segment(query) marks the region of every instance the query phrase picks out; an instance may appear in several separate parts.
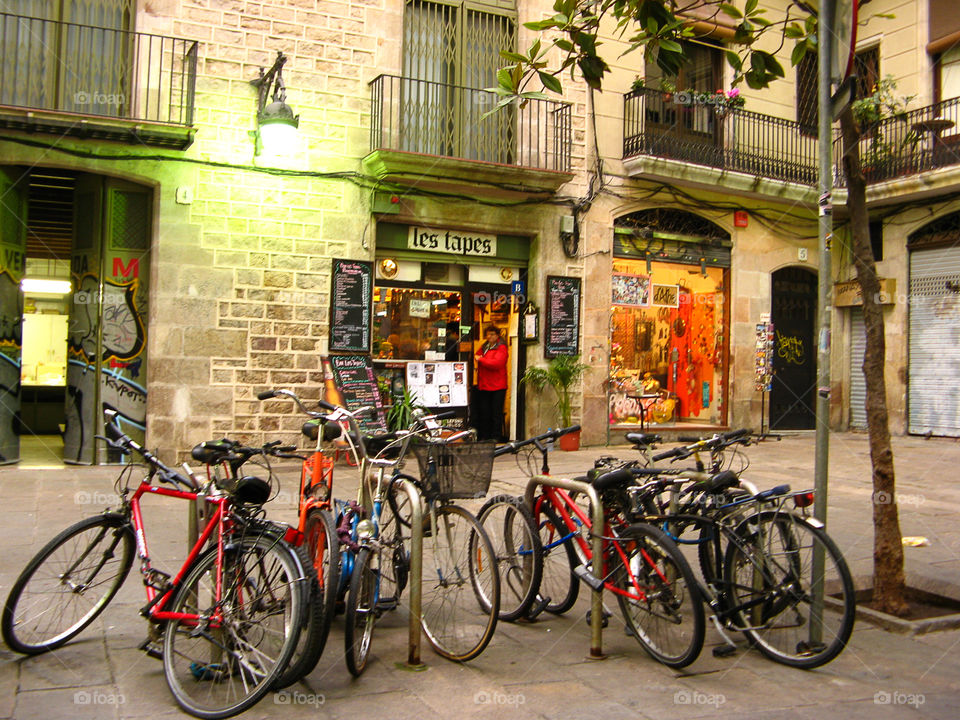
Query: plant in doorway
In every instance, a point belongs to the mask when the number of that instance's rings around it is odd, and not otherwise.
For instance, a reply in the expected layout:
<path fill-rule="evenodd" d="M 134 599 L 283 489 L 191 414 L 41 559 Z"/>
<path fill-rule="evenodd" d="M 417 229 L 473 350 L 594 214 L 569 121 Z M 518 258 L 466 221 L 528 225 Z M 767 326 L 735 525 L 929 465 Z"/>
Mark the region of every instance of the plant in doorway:
<path fill-rule="evenodd" d="M 585 372 L 590 366 L 581 362 L 579 355 L 560 355 L 550 360 L 546 367 L 529 367 L 519 381 L 530 386 L 539 391 L 549 384 L 557 396 L 557 407 L 559 411 L 561 426 L 568 427 L 572 424 L 572 389 L 582 378 Z M 576 432 L 561 437 L 559 441 L 562 450 L 578 450 L 580 433 Z"/>

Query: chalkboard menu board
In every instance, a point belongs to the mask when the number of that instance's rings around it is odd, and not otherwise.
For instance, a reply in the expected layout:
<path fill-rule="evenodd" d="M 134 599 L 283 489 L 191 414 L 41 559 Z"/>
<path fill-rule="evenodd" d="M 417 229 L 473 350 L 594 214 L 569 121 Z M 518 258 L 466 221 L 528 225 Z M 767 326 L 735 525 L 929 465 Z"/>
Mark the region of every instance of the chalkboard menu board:
<path fill-rule="evenodd" d="M 369 431 L 385 432 L 387 428 L 382 402 L 375 375 L 369 356 L 341 355 L 332 355 L 330 359 L 335 381 L 343 396 L 343 402 L 350 411 L 366 406 L 374 406 L 377 410 L 376 415 L 370 414 L 358 420 L 363 428 Z"/>
<path fill-rule="evenodd" d="M 369 352 L 370 348 L 373 268 L 370 262 L 334 259 L 333 266 L 330 299 L 330 327 L 329 350 L 334 351 L 346 351 Z"/>
<path fill-rule="evenodd" d="M 581 280 L 577 278 L 556 276 L 548 276 L 546 302 L 545 357 L 551 358 L 561 355 L 579 355 Z"/>

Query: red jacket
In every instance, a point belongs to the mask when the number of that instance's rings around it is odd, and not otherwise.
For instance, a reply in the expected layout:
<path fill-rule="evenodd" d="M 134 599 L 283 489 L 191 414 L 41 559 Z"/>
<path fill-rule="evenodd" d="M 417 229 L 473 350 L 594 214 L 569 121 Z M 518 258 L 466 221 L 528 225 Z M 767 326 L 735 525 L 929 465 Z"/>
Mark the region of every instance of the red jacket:
<path fill-rule="evenodd" d="M 508 348 L 502 342 L 491 348 L 487 349 L 486 343 L 477 351 L 476 356 L 478 366 L 477 377 L 477 386 L 479 390 L 490 391 L 507 389 L 507 374 Z"/>

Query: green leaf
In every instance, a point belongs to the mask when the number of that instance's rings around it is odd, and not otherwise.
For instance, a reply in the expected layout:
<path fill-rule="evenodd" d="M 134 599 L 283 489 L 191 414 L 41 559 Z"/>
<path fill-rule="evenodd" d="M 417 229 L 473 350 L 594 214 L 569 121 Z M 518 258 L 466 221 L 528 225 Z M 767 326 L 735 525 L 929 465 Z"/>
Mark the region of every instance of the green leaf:
<path fill-rule="evenodd" d="M 764 65 L 768 73 L 770 73 L 777 77 L 784 77 L 785 73 L 781 64 L 774 55 L 765 51 L 758 51 L 758 54 L 762 55 L 764 59 Z"/>
<path fill-rule="evenodd" d="M 744 14 L 747 15 L 751 15 L 756 9 L 758 4 L 758 0 L 747 0 L 745 7 Z"/>
<path fill-rule="evenodd" d="M 720 10 L 732 18 L 739 19 L 743 17 L 743 15 L 734 5 L 727 3 L 720 3 Z"/>
<path fill-rule="evenodd" d="M 565 52 L 569 52 L 573 51 L 574 47 L 572 43 L 567 40 L 563 39 L 557 39 L 554 44 L 561 50 Z"/>
<path fill-rule="evenodd" d="M 651 35 L 657 35 L 658 30 L 659 26 L 655 18 L 650 17 L 647 21 L 646 26 L 647 32 Z"/>
<path fill-rule="evenodd" d="M 562 86 L 559 80 L 552 74 L 540 71 L 538 74 L 540 80 L 547 89 L 559 94 L 562 94 Z"/>
<path fill-rule="evenodd" d="M 798 39 L 804 36 L 804 32 L 802 28 L 796 23 L 791 23 L 790 25 L 784 28 L 784 36 L 789 39 Z"/>
<path fill-rule="evenodd" d="M 800 42 L 795 45 L 791 55 L 791 64 L 796 67 L 800 63 L 807 52 L 807 48 L 806 43 Z"/>
<path fill-rule="evenodd" d="M 502 50 L 500 52 L 500 56 L 505 59 L 513 63 L 523 63 L 527 60 L 526 56 L 514 52 Z"/>
<path fill-rule="evenodd" d="M 732 68 L 739 72 L 742 68 L 742 61 L 738 53 L 737 53 L 728 49 L 725 53 L 727 61 Z"/>
<path fill-rule="evenodd" d="M 669 52 L 678 53 L 682 53 L 682 47 L 679 43 L 669 39 L 664 38 L 659 41 L 660 47 L 664 50 Z"/>
<path fill-rule="evenodd" d="M 515 89 L 512 79 L 511 68 L 502 68 L 497 71 L 497 80 L 500 87 L 512 90 Z"/>
<path fill-rule="evenodd" d="M 817 23 L 817 18 L 815 15 L 811 14 L 806 17 L 805 22 L 805 26 L 807 34 L 811 34 L 815 31 Z"/>
<path fill-rule="evenodd" d="M 752 21 L 756 24 L 763 28 L 768 27 L 773 24 L 772 21 L 766 19 L 755 15 L 752 17 Z"/>
<path fill-rule="evenodd" d="M 538 91 L 528 91 L 519 94 L 519 97 L 525 99 L 542 99 L 544 100 L 549 99 L 545 93 Z"/>

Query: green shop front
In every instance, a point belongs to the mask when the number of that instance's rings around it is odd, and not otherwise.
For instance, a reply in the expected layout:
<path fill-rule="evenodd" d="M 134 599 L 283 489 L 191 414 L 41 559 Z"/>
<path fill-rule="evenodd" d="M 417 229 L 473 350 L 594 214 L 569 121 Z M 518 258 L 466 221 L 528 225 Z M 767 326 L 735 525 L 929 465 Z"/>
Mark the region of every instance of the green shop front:
<path fill-rule="evenodd" d="M 474 356 L 485 340 L 484 333 L 489 326 L 496 326 L 509 350 L 507 394 L 504 411 L 504 435 L 514 439 L 523 422 L 523 408 L 517 404 L 517 379 L 525 369 L 518 334 L 520 314 L 525 304 L 529 237 L 483 233 L 451 227 L 423 226 L 383 222 L 377 224 L 373 298 L 371 356 L 382 387 L 389 387 L 394 393 L 406 387 L 431 409 L 456 413 L 452 425 L 467 425 L 476 379 Z"/>

